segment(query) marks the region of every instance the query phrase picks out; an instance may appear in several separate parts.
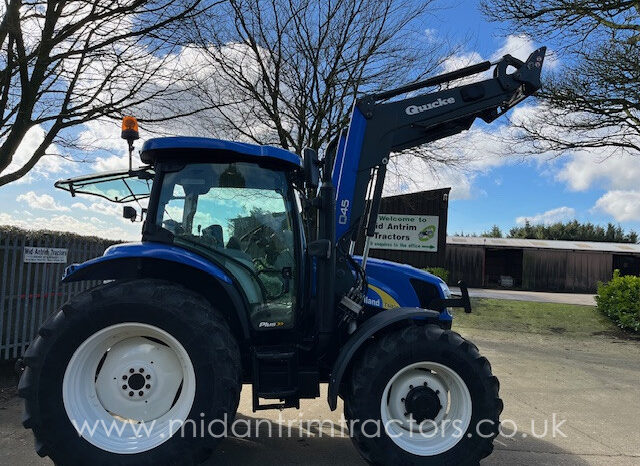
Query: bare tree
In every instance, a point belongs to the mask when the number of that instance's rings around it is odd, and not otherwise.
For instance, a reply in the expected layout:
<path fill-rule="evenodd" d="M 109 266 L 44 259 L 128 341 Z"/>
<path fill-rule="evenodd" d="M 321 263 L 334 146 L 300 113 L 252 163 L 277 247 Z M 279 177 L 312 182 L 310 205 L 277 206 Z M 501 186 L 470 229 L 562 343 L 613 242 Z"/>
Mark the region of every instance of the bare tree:
<path fill-rule="evenodd" d="M 416 79 L 434 70 L 444 55 L 445 41 L 432 41 L 425 33 L 428 23 L 427 10 L 434 4 L 430 0 L 418 2 L 407 0 L 336 0 L 320 2 L 312 0 L 230 0 L 221 13 L 226 21 L 202 21 L 198 23 L 196 41 L 200 46 L 200 51 L 210 64 L 209 73 L 200 80 L 197 97 L 207 105 L 225 105 L 215 111 L 198 116 L 197 127 L 206 129 L 208 133 L 264 144 L 274 144 L 300 153 L 303 147 L 322 148 L 347 124 L 351 106 L 357 93 L 374 91 Z"/>
<path fill-rule="evenodd" d="M 176 105 L 180 98 L 176 83 L 186 76 L 175 67 L 175 45 L 184 31 L 184 25 L 191 22 L 218 2 L 198 0 L 84 0 L 75 1 L 53 0 L 6 0 L 0 7 L 2 15 L 0 29 L 0 186 L 21 178 L 46 154 L 52 143 L 69 144 L 71 136 L 65 130 L 101 117 L 116 117 L 138 106 L 160 108 L 161 112 L 141 115 L 150 121 L 200 111 L 202 106 L 186 108 Z M 29 130 L 37 125 L 45 131 L 44 139 L 21 166 L 9 168 L 20 144 Z"/>
<path fill-rule="evenodd" d="M 544 0 L 485 0 L 483 7 L 488 16 L 495 21 L 505 21 L 539 40 L 549 39 L 559 46 L 559 51 L 564 65 L 562 71 L 548 75 L 543 91 L 538 94 L 546 108 L 545 112 L 518 123 L 521 137 L 532 144 L 526 145 L 534 152 L 557 151 L 590 148 L 599 148 L 604 155 L 619 153 L 640 155 L 640 3 L 636 1 Z"/>

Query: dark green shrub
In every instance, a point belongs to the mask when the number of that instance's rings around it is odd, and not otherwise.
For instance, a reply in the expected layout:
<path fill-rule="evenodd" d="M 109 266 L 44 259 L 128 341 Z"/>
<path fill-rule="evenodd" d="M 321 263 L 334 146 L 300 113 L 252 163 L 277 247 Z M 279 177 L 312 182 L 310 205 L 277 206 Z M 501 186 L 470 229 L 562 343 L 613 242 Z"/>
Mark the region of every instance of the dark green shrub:
<path fill-rule="evenodd" d="M 598 287 L 598 294 L 596 298 L 598 309 L 610 318 L 620 327 L 638 332 L 640 329 L 640 277 L 634 276 L 620 276 L 619 270 L 615 270 L 612 280 L 607 283 L 600 283 Z"/>
<path fill-rule="evenodd" d="M 449 273 L 450 272 L 446 269 L 441 267 L 430 267 L 423 269 L 425 270 L 433 275 L 434 275 L 440 278 L 446 283 L 448 283 Z"/>

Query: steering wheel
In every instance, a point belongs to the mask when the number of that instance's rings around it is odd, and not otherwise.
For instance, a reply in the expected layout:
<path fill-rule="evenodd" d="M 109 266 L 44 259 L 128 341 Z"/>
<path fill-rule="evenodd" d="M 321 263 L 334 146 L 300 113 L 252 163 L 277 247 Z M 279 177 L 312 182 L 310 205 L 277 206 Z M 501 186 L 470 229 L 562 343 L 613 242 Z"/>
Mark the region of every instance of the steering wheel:
<path fill-rule="evenodd" d="M 276 237 L 276 232 L 270 227 L 266 225 L 261 224 L 251 230 L 240 237 L 241 249 L 243 252 L 248 253 L 248 250 L 252 244 L 256 244 L 262 249 L 266 250 L 269 244 L 273 244 Z M 263 236 L 254 240 L 259 233 L 267 229 L 271 231 L 271 232 L 267 237 Z"/>
<path fill-rule="evenodd" d="M 252 259 L 253 262 L 256 267 L 257 273 L 276 271 L 275 269 L 270 268 L 268 264 L 261 258 L 257 257 Z"/>

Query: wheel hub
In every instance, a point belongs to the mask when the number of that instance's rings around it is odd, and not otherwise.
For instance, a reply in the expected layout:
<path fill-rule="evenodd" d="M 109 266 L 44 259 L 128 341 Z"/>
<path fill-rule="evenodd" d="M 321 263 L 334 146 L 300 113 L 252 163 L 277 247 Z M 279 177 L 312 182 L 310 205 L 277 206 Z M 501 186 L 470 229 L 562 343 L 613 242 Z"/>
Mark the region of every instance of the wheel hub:
<path fill-rule="evenodd" d="M 152 370 L 144 367 L 139 367 L 137 368 L 131 367 L 124 372 L 121 378 L 122 382 L 120 387 L 124 396 L 130 397 L 133 400 L 140 398 L 146 398 L 152 391 L 156 381 L 154 378 Z"/>
<path fill-rule="evenodd" d="M 467 386 L 455 370 L 443 364 L 430 361 L 412 363 L 400 369 L 388 382 L 381 396 L 380 414 L 382 422 L 389 430 L 390 439 L 404 450 L 418 456 L 432 456 L 448 450 L 460 440 L 461 436 L 455 434 L 460 430 L 464 433 L 470 424 L 472 409 L 471 398 Z"/>
<path fill-rule="evenodd" d="M 407 412 L 416 422 L 421 423 L 426 420 L 434 420 L 442 408 L 442 405 L 437 393 L 426 385 L 412 388 L 406 396 L 405 399 L 405 407 Z"/>
<path fill-rule="evenodd" d="M 183 375 L 180 361 L 175 353 L 167 346 L 142 337 L 133 337 L 124 339 L 111 346 L 97 375 L 95 386 L 98 400 L 107 412 L 124 419 L 139 421 L 149 421 L 159 418 L 170 410 L 176 397 L 179 393 Z"/>

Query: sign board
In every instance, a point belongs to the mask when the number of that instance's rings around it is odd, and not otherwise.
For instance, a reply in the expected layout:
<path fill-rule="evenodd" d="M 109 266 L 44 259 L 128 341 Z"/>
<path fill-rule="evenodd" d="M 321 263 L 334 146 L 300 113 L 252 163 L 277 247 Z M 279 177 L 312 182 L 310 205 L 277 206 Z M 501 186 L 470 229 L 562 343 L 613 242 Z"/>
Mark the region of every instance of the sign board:
<path fill-rule="evenodd" d="M 36 247 L 24 246 L 23 261 L 26 263 L 67 263 L 67 254 L 68 250 L 64 248 Z"/>
<path fill-rule="evenodd" d="M 438 232 L 439 216 L 414 215 L 396 214 L 379 214 L 374 236 L 370 240 L 370 248 L 393 250 L 422 251 L 420 252 L 437 252 L 438 248 Z"/>

